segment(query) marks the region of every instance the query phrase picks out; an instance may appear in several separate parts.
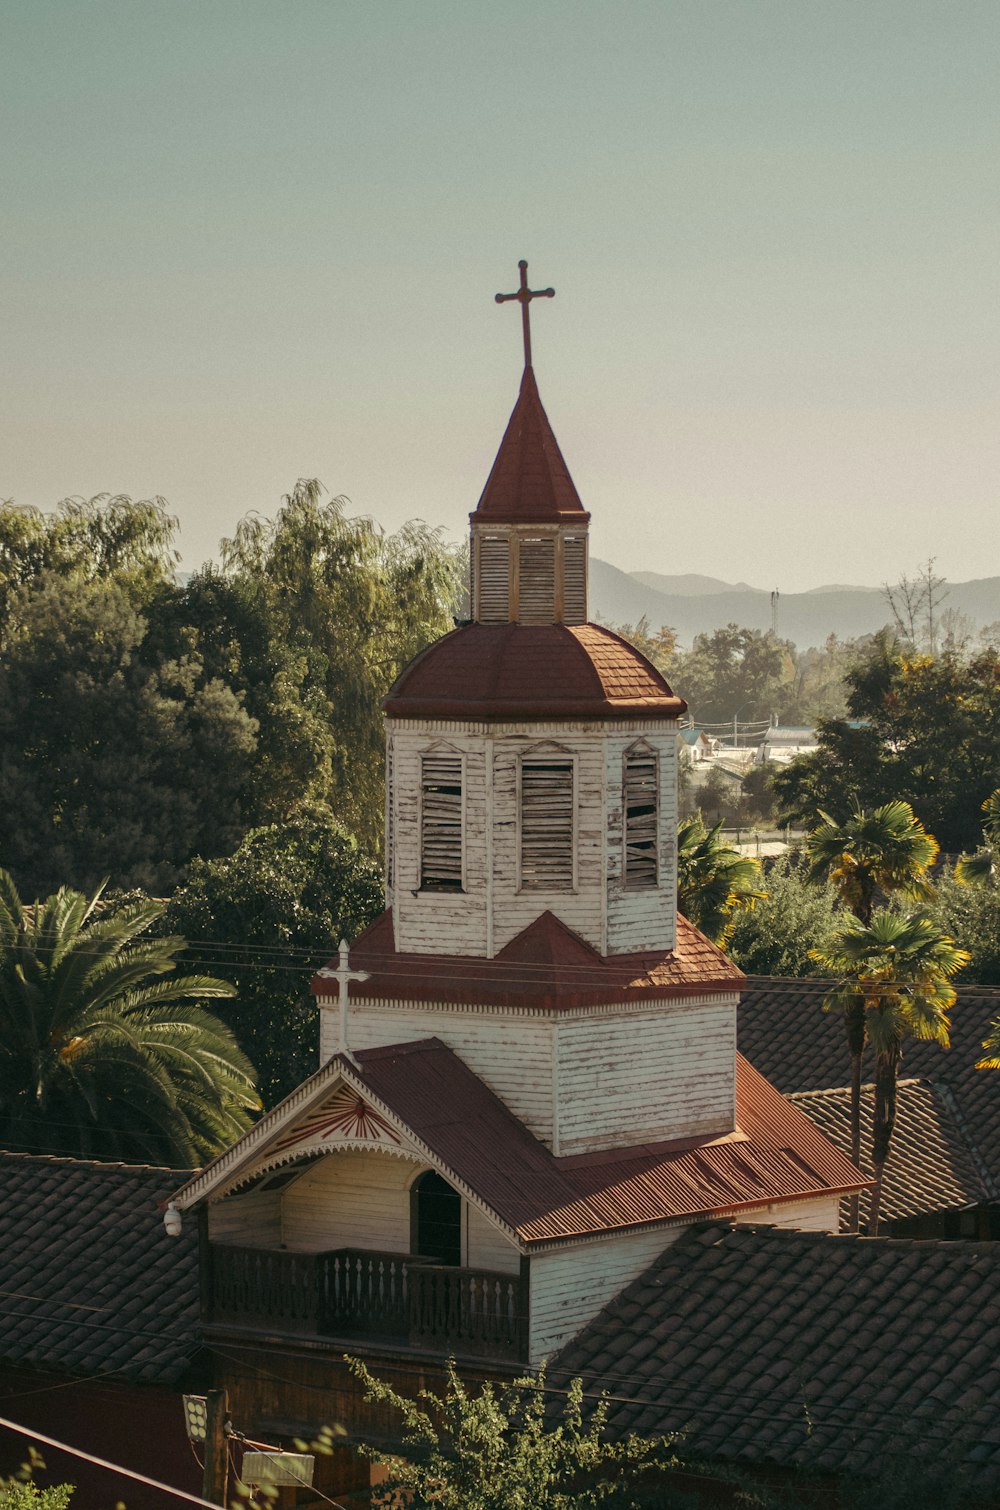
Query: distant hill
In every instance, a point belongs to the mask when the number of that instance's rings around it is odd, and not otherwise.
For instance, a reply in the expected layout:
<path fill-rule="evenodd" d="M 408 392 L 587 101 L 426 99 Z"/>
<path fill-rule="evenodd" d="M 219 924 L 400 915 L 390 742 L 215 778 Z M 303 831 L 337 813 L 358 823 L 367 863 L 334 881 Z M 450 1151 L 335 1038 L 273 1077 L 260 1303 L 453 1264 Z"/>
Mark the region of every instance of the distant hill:
<path fill-rule="evenodd" d="M 669 577 L 653 573 L 626 573 L 594 557 L 590 564 L 591 616 L 612 623 L 636 622 L 645 615 L 654 629 L 663 624 L 673 627 L 682 642 L 689 645 L 695 634 L 712 631 L 730 622 L 764 631 L 771 627 L 770 592 L 693 576 Z M 892 618 L 879 588 L 829 587 L 802 593 L 781 593 L 777 610 L 777 632 L 801 648 L 822 644 L 831 633 L 845 639 L 875 632 Z M 1000 621 L 1000 576 L 950 586 L 941 611 L 951 609 L 966 615 L 975 629 Z M 685 590 L 659 591 L 649 581 L 676 582 L 706 581 L 713 585 L 698 593 Z"/>
<path fill-rule="evenodd" d="M 760 592 L 765 590 L 754 588 L 744 582 L 731 584 L 712 577 L 699 574 L 666 575 L 653 572 L 634 572 L 627 574 L 642 584 L 662 593 L 678 596 L 704 596 L 733 591 Z"/>

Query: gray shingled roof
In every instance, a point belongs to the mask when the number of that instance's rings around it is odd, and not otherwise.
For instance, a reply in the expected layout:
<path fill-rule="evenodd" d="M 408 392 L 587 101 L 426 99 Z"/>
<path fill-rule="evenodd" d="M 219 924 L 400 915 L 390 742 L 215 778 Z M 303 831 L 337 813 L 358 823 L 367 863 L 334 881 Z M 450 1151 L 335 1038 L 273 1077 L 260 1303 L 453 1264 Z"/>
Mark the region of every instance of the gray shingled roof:
<path fill-rule="evenodd" d="M 948 1087 L 912 1077 L 898 1081 L 897 1116 L 883 1184 L 882 1220 L 896 1220 L 926 1213 L 965 1209 L 997 1199 L 997 1186 L 965 1135 Z M 795 1093 L 788 1098 L 809 1116 L 836 1145 L 850 1155 L 850 1089 L 843 1088 Z M 862 1087 L 861 1121 L 863 1151 L 871 1148 L 874 1101 L 873 1086 Z M 865 1191 L 860 1200 L 861 1223 L 866 1223 L 870 1196 Z"/>
<path fill-rule="evenodd" d="M 784 1093 L 836 1088 L 849 1084 L 849 1064 L 841 1017 L 822 1011 L 822 1002 L 832 985 L 827 980 L 750 977 L 742 994 L 738 1020 L 738 1047 L 759 1072 Z M 901 1074 L 906 1078 L 920 1077 L 949 1089 L 964 1135 L 1000 1184 L 1000 1072 L 975 1070 L 983 1039 L 992 1021 L 1000 1017 L 1000 987 L 960 986 L 952 1016 L 952 1046 L 948 1051 L 933 1043 L 906 1044 Z M 873 1067 L 867 1054 L 863 1074 L 870 1080 Z"/>
<path fill-rule="evenodd" d="M 98 1375 L 134 1382 L 176 1384 L 199 1345 L 199 1288 L 196 1226 L 189 1218 L 180 1239 L 166 1237 L 158 1203 L 167 1199 L 184 1176 L 176 1170 L 0 1152 L 0 1364 L 77 1375 Z"/>
<path fill-rule="evenodd" d="M 614 1432 L 684 1431 L 684 1456 L 869 1475 L 896 1453 L 937 1466 L 956 1465 L 978 1489 L 1000 1488 L 1000 1244 L 871 1239 L 717 1222 L 690 1228 L 558 1355 L 548 1373 L 553 1384 L 581 1374 L 587 1386 L 610 1393 L 609 1422 Z"/>

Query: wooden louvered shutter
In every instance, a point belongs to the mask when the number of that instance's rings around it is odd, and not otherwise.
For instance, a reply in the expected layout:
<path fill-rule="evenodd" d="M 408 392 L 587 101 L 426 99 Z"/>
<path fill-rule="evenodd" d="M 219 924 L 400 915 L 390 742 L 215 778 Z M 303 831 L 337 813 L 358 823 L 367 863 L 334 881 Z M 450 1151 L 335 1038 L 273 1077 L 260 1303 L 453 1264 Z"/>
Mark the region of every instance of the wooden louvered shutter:
<path fill-rule="evenodd" d="M 510 547 L 508 537 L 479 535 L 477 539 L 478 561 L 478 593 L 476 614 L 480 623 L 505 623 L 509 621 L 510 563 Z"/>
<path fill-rule="evenodd" d="M 586 540 L 584 536 L 566 536 L 564 542 L 563 621 L 568 624 L 581 624 L 587 622 L 587 557 Z"/>
<path fill-rule="evenodd" d="M 555 537 L 544 537 L 539 539 L 521 539 L 519 554 L 519 595 L 518 622 L 524 624 L 547 625 L 555 623 Z"/>
<path fill-rule="evenodd" d="M 421 889 L 436 891 L 462 891 L 462 764 L 460 755 L 428 755 L 421 758 L 422 789 L 421 820 Z"/>
<path fill-rule="evenodd" d="M 658 882 L 657 827 L 658 797 L 658 760 L 654 751 L 636 750 L 626 754 L 624 766 L 624 833 L 625 850 L 624 883 L 631 888 L 655 888 Z"/>
<path fill-rule="evenodd" d="M 572 890 L 574 878 L 574 789 L 573 762 L 568 759 L 525 759 L 521 767 L 521 867 L 520 884 L 522 889 Z"/>

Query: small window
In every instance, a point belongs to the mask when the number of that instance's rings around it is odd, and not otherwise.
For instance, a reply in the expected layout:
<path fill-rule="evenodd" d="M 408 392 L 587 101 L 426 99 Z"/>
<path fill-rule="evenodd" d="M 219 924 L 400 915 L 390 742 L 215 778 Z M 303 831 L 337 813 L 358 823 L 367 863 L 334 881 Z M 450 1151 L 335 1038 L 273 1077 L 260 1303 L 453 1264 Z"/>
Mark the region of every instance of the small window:
<path fill-rule="evenodd" d="M 527 758 L 521 763 L 521 853 L 520 884 L 522 889 L 572 890 L 574 881 L 574 780 L 572 760 L 567 758 Z"/>
<path fill-rule="evenodd" d="M 521 539 L 519 553 L 519 601 L 518 622 L 527 625 L 549 625 L 555 621 L 555 540 L 552 536 L 535 539 Z"/>
<path fill-rule="evenodd" d="M 585 623 L 587 618 L 587 542 L 585 536 L 565 537 L 564 543 L 563 620 L 569 625 Z"/>
<path fill-rule="evenodd" d="M 657 828 L 658 802 L 658 763 L 655 751 L 640 747 L 626 753 L 624 765 L 624 843 L 625 847 L 624 882 L 628 888 L 655 888 L 658 883 Z"/>
<path fill-rule="evenodd" d="M 462 761 L 459 755 L 428 755 L 422 757 L 421 846 L 421 889 L 431 891 L 462 891 Z"/>
<path fill-rule="evenodd" d="M 482 623 L 506 623 L 509 618 L 510 543 L 506 536 L 481 536 L 477 538 L 478 574 L 477 617 Z"/>
<path fill-rule="evenodd" d="M 417 1178 L 411 1188 L 411 1252 L 440 1264 L 459 1267 L 461 1263 L 461 1196 L 436 1171 L 428 1171 Z"/>

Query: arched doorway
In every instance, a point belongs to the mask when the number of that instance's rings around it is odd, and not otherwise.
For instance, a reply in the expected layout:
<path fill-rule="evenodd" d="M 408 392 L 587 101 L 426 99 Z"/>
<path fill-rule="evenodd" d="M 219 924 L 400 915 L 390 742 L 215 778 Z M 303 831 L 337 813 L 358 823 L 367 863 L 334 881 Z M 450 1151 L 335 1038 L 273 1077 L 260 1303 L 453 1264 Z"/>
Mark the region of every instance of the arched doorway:
<path fill-rule="evenodd" d="M 461 1240 L 461 1197 L 436 1171 L 427 1171 L 416 1179 L 411 1187 L 411 1252 L 445 1265 L 460 1266 L 462 1261 Z"/>

